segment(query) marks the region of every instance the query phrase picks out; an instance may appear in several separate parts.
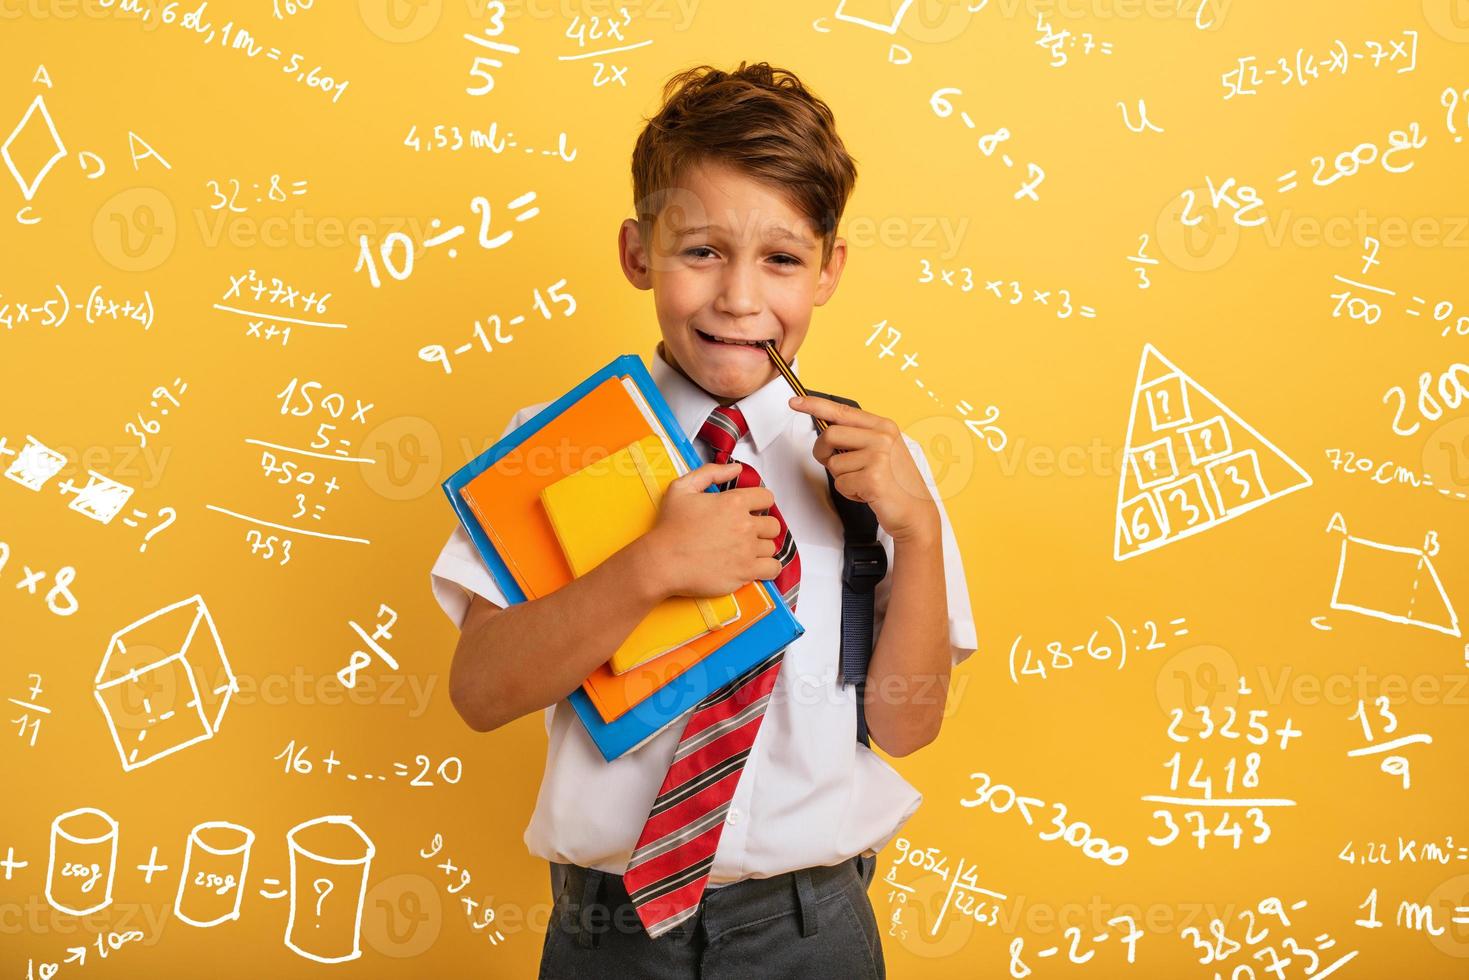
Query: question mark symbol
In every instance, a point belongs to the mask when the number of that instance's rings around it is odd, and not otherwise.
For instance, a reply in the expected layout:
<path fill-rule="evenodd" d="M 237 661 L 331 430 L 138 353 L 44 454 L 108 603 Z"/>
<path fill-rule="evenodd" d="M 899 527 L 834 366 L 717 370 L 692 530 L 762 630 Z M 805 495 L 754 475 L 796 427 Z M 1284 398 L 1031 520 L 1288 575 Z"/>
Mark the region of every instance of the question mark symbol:
<path fill-rule="evenodd" d="M 169 507 L 164 507 L 159 510 L 160 517 L 166 512 L 168 516 L 167 520 L 149 530 L 145 535 L 144 540 L 139 549 L 141 552 L 145 551 L 149 541 L 163 530 L 175 522 L 177 514 L 173 508 Z"/>
<path fill-rule="evenodd" d="M 1460 98 L 1459 92 L 1450 86 L 1442 92 L 1440 102 L 1448 110 L 1447 117 L 1447 126 L 1449 133 L 1453 135 L 1456 143 L 1462 142 L 1463 136 L 1456 131 L 1454 116 L 1459 107 Z"/>
<path fill-rule="evenodd" d="M 316 902 L 315 911 L 318 920 L 320 919 L 322 904 L 326 897 L 333 890 L 334 884 L 328 879 L 320 878 L 313 881 L 313 888 L 319 896 Z M 320 928 L 320 920 L 315 924 L 315 928 Z"/>

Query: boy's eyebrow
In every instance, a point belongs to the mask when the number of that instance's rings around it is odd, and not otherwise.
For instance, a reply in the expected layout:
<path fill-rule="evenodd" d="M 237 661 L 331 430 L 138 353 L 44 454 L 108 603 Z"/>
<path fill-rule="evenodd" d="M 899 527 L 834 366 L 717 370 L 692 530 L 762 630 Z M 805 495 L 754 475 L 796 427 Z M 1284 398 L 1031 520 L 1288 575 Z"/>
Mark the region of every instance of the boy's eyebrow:
<path fill-rule="evenodd" d="M 815 248 L 815 242 L 807 237 L 780 226 L 776 226 L 766 231 L 765 236 L 768 239 L 788 241 L 809 249 Z M 680 239 L 709 231 L 712 226 L 705 224 L 705 225 L 685 227 L 676 231 L 676 238 Z"/>
<path fill-rule="evenodd" d="M 789 241 L 807 248 L 814 248 L 815 244 L 811 239 L 783 227 L 777 227 L 766 233 L 768 238 Z"/>

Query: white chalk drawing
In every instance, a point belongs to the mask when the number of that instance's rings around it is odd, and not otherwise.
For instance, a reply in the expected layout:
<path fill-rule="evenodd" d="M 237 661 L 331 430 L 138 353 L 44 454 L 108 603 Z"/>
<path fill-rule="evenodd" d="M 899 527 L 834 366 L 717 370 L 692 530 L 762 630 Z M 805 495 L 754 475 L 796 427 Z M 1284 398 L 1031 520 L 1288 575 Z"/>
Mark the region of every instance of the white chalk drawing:
<path fill-rule="evenodd" d="M 43 676 L 38 673 L 28 673 L 27 678 L 32 681 L 28 689 L 26 698 L 7 698 L 8 702 L 22 709 L 22 715 L 10 719 L 10 723 L 17 725 L 17 734 L 23 741 L 27 739 L 27 731 L 29 731 L 28 747 L 34 747 L 43 718 L 51 714 L 51 709 L 39 703 L 43 688 Z M 5 552 L 0 552 L 1 557 Z"/>
<path fill-rule="evenodd" d="M 1461 636 L 1457 614 L 1432 561 L 1439 551 L 1437 532 L 1427 532 L 1422 548 L 1392 545 L 1351 535 L 1340 513 L 1333 515 L 1326 531 L 1342 535 L 1337 569 L 1330 602 L 1331 609 L 1353 612 L 1381 620 L 1419 627 L 1454 637 Z"/>
<path fill-rule="evenodd" d="M 5 471 L 5 477 L 32 491 L 39 492 L 44 484 L 66 467 L 67 459 L 65 455 L 44 445 L 28 434 L 26 445 L 16 452 L 16 458 Z"/>
<path fill-rule="evenodd" d="M 118 825 L 107 813 L 95 808 L 83 807 L 61 813 L 52 821 L 45 891 L 47 901 L 56 911 L 74 915 L 88 915 L 106 908 L 112 903 L 112 890 L 117 853 Z"/>
<path fill-rule="evenodd" d="M 290 871 L 289 880 L 290 906 L 284 941 L 286 947 L 305 958 L 322 963 L 344 962 L 359 958 L 362 914 L 371 862 L 375 852 L 375 845 L 350 816 L 334 815 L 303 822 L 287 832 Z"/>
<path fill-rule="evenodd" d="M 237 683 L 214 623 L 202 596 L 196 594 L 148 615 L 113 634 L 95 679 L 95 694 L 126 772 L 139 768 L 196 743 L 212 738 L 217 732 Z"/>
<path fill-rule="evenodd" d="M 30 201 L 53 166 L 67 155 L 67 151 L 53 122 L 43 96 L 38 94 L 32 101 L 19 122 L 0 147 L 0 157 L 18 185 L 25 200 Z M 52 146 L 52 151 L 45 161 L 26 175 L 22 174 L 12 153 L 12 146 L 19 140 L 26 140 L 25 131 L 31 126 L 44 126 Z"/>
<path fill-rule="evenodd" d="M 1143 349 L 1130 413 L 1119 486 L 1113 557 L 1120 561 L 1199 533 L 1312 483 L 1311 477 L 1277 447 L 1166 358 L 1149 343 Z"/>
<path fill-rule="evenodd" d="M 183 922 L 198 927 L 211 927 L 239 918 L 242 895 L 245 887 L 250 854 L 256 834 L 250 829 L 224 821 L 199 823 L 190 831 L 174 909 L 175 915 Z"/>
<path fill-rule="evenodd" d="M 134 488 L 89 469 L 86 486 L 78 487 L 69 479 L 58 487 L 64 493 L 75 494 L 68 508 L 107 525 L 127 503 L 134 492 Z"/>
<path fill-rule="evenodd" d="M 885 8 L 890 18 L 887 22 L 865 18 L 846 11 L 850 0 L 840 0 L 834 16 L 837 20 L 872 29 L 892 35 L 896 34 L 907 11 L 914 0 L 904 0 L 894 13 L 891 5 L 885 2 L 873 6 Z"/>

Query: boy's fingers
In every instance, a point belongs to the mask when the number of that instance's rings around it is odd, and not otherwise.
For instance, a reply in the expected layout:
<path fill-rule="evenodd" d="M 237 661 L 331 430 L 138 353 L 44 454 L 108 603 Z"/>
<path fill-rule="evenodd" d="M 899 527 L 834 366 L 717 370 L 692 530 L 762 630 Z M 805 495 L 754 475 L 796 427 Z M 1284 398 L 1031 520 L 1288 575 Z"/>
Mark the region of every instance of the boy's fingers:
<path fill-rule="evenodd" d="M 834 453 L 868 448 L 882 436 L 874 430 L 844 425 L 832 425 L 818 435 L 813 446 L 813 455 L 823 466 Z"/>
<path fill-rule="evenodd" d="M 766 510 L 773 504 L 774 500 L 773 494 L 766 487 L 745 487 L 724 491 L 720 496 L 729 500 L 731 506 L 737 506 L 741 509 L 751 512 L 758 512 Z"/>
<path fill-rule="evenodd" d="M 782 568 L 780 560 L 773 558 L 759 558 L 755 565 L 755 574 L 759 580 L 774 580 L 779 574 Z"/>
<path fill-rule="evenodd" d="M 741 464 L 733 462 L 724 464 L 707 463 L 677 478 L 674 482 L 689 490 L 702 491 L 713 484 L 726 482 L 739 474 Z"/>
<path fill-rule="evenodd" d="M 848 405 L 818 396 L 792 396 L 789 403 L 792 408 L 832 423 L 862 428 L 875 428 L 881 420 L 879 416 Z"/>

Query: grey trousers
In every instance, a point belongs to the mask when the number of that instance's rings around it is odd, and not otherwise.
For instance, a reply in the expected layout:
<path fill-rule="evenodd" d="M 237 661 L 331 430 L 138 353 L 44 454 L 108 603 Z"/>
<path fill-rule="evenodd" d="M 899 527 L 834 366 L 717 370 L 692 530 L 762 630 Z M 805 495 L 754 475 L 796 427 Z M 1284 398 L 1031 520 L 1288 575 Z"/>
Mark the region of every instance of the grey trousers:
<path fill-rule="evenodd" d="M 652 980 L 741 980 L 748 978 L 801 978 L 807 980 L 883 980 L 886 976 L 878 929 L 868 891 L 877 859 L 855 858 L 839 865 L 804 869 L 771 878 L 748 879 L 706 891 L 697 916 L 655 940 L 649 939 L 626 893 L 621 877 L 572 865 L 551 864 L 554 907 L 547 929 L 539 974 L 540 980 L 587 980 L 641 978 Z"/>

